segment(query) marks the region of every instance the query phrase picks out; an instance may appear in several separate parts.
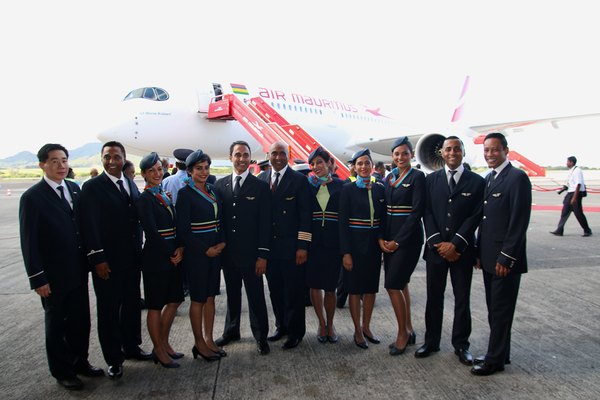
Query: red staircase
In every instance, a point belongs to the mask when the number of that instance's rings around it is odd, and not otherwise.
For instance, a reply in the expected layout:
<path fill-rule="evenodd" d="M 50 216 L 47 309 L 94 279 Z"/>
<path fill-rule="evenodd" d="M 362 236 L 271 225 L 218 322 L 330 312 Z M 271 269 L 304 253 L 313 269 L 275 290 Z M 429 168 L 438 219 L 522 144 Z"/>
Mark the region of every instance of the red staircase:
<path fill-rule="evenodd" d="M 515 151 L 509 149 L 508 160 L 517 162 L 528 172 L 528 176 L 545 177 L 546 175 L 546 170 L 534 162 Z M 474 144 L 484 144 L 485 135 L 480 135 L 474 139 Z"/>
<path fill-rule="evenodd" d="M 280 141 L 288 144 L 290 162 L 294 159 L 302 159 L 307 160 L 310 153 L 321 145 L 307 132 L 298 125 L 292 125 L 261 98 L 252 98 L 248 105 L 232 94 L 221 95 L 222 100 L 210 103 L 207 118 L 211 119 L 230 120 L 236 119 L 244 127 L 263 148 L 263 152 L 267 153 L 272 143 Z M 349 177 L 349 170 L 345 165 L 323 146 L 326 151 L 335 159 L 338 166 L 337 174 L 342 179 Z"/>

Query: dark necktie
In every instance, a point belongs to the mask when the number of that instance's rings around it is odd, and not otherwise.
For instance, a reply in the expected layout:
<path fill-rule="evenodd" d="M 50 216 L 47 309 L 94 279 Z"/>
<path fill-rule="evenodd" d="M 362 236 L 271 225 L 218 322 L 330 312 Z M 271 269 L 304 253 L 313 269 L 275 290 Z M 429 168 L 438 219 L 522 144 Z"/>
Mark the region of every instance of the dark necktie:
<path fill-rule="evenodd" d="M 494 169 L 489 176 L 488 187 L 489 187 L 494 180 L 497 173 L 496 169 L 495 171 Z"/>
<path fill-rule="evenodd" d="M 62 201 L 64 207 L 70 212 L 72 211 L 71 207 L 68 200 L 66 198 L 64 192 L 64 187 L 62 186 L 58 186 L 57 188 L 60 192 L 61 201 Z"/>
<path fill-rule="evenodd" d="M 450 192 L 452 192 L 456 186 L 455 175 L 458 172 L 455 170 L 451 170 L 450 172 L 451 176 L 449 182 Z"/>
<path fill-rule="evenodd" d="M 272 186 L 274 192 L 276 191 L 278 186 L 280 173 L 279 172 L 275 172 L 275 179 Z"/>
<path fill-rule="evenodd" d="M 240 183 L 241 181 L 241 176 L 236 176 L 235 181 L 236 181 L 233 192 L 233 196 L 236 197 L 237 197 L 240 191 L 241 187 Z"/>
<path fill-rule="evenodd" d="M 119 184 L 121 194 L 124 199 L 128 202 L 129 202 L 129 196 L 126 191 L 124 187 L 123 182 L 122 180 L 117 180 L 118 186 Z"/>

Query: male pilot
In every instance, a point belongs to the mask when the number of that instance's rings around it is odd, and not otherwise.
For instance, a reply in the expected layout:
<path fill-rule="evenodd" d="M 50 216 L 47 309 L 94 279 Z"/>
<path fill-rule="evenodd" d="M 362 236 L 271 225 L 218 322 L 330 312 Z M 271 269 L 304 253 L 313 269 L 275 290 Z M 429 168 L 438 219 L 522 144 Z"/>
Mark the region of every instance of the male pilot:
<path fill-rule="evenodd" d="M 267 267 L 267 277 L 272 305 L 275 314 L 277 331 L 267 339 L 275 342 L 287 334 L 288 338 L 282 349 L 291 349 L 297 347 L 305 333 L 305 305 L 304 301 L 305 291 L 304 265 L 307 259 L 307 250 L 311 241 L 310 229 L 312 216 L 309 184 L 305 175 L 295 171 L 288 166 L 289 153 L 287 145 L 282 142 L 275 142 L 270 146 L 269 157 L 272 168 L 269 174 L 264 174 L 260 178 L 269 183 L 271 195 L 271 211 L 272 220 L 269 261 Z"/>
<path fill-rule="evenodd" d="M 69 169 L 68 160 L 68 151 L 61 144 L 46 144 L 38 152 L 39 167 L 44 171 L 43 179 L 25 192 L 20 199 L 19 217 L 21 245 L 24 262 L 31 286 L 41 298 L 45 316 L 46 350 L 50 372 L 60 385 L 70 390 L 77 390 L 83 388 L 84 384 L 76 375 L 95 376 L 103 376 L 103 370 L 89 365 L 88 358 L 90 327 L 87 264 L 81 236 L 80 190 L 78 184 L 64 180 Z"/>
<path fill-rule="evenodd" d="M 126 153 L 122 143 L 111 141 L 103 145 L 101 153 L 104 172 L 87 183 L 82 192 L 82 214 L 85 244 L 89 263 L 92 268 L 92 277 L 97 300 L 98 328 L 99 338 L 105 360 L 109 366 L 108 375 L 110 379 L 122 378 L 122 362 L 126 359 L 150 360 L 151 354 L 140 350 L 141 335 L 140 282 L 141 275 L 139 262 L 142 244 L 142 231 L 138 221 L 136 203 L 140 192 L 132 179 L 121 172 L 126 159 Z"/>
<path fill-rule="evenodd" d="M 460 362 L 466 365 L 472 365 L 473 360 L 469 350 L 469 338 L 471 331 L 470 294 L 473 271 L 472 266 L 476 264 L 475 243 L 475 231 L 481 219 L 485 181 L 480 176 L 464 168 L 462 161 L 465 154 L 464 144 L 457 136 L 450 136 L 443 142 L 442 155 L 446 167 L 426 176 L 426 208 L 424 219 L 426 234 L 426 245 L 424 255 L 427 272 L 427 301 L 425 317 L 426 327 L 425 344 L 415 352 L 415 357 L 428 357 L 432 352 L 439 351 L 441 337 L 444 303 L 444 294 L 449 270 L 455 299 L 454 318 L 452 334 L 452 344 Z"/>
<path fill-rule="evenodd" d="M 506 139 L 501 133 L 491 133 L 486 136 L 484 143 L 484 156 L 491 171 L 486 180 L 483 207 L 483 216 L 478 230 L 477 247 L 478 258 L 475 269 L 483 269 L 483 274 L 490 332 L 487 354 L 474 360 L 475 364 L 471 371 L 474 375 L 488 375 L 504 370 L 505 364 L 510 364 L 510 352 L 511 330 L 522 273 L 527 273 L 526 235 L 531 213 L 531 183 L 525 172 L 512 166 L 507 159 L 509 151 Z"/>
<path fill-rule="evenodd" d="M 268 329 L 268 317 L 264 293 L 263 275 L 266 271 L 269 248 L 271 217 L 270 213 L 271 201 L 268 185 L 254 176 L 249 171 L 251 152 L 249 145 L 243 141 L 236 141 L 230 145 L 230 160 L 233 164 L 233 173 L 217 181 L 215 185 L 222 200 L 223 212 L 223 223 L 227 239 L 227 245 L 224 250 L 223 261 L 223 270 L 227 291 L 227 313 L 223 335 L 215 342 L 219 347 L 240 339 L 241 292 L 242 282 L 244 282 L 249 308 L 250 323 L 253 335 L 257 343 L 257 350 L 260 355 L 266 355 L 271 351 L 267 341 Z"/>

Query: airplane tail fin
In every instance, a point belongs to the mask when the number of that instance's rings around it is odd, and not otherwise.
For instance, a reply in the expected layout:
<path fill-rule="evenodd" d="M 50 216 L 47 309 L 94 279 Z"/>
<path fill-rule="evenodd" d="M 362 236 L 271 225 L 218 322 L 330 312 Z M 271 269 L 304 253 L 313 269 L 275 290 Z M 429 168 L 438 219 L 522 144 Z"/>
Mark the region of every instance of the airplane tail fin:
<path fill-rule="evenodd" d="M 454 111 L 454 113 L 451 122 L 456 122 L 460 120 L 464 112 L 466 100 L 466 95 L 468 88 L 470 80 L 470 76 L 467 76 L 464 85 L 457 105 Z"/>

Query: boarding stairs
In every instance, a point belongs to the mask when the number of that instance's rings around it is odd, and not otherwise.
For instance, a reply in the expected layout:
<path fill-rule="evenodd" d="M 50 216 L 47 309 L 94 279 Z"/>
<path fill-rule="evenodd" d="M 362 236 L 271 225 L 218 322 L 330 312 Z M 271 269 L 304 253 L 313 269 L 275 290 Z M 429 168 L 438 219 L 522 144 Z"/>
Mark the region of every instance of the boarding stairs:
<path fill-rule="evenodd" d="M 546 169 L 527 158 L 516 151 L 511 149 L 507 157 L 509 161 L 514 161 L 520 164 L 523 169 L 527 172 L 528 176 L 533 177 L 546 177 Z M 485 139 L 485 135 L 481 135 L 476 137 L 474 141 L 475 144 L 483 144 Z"/>
<path fill-rule="evenodd" d="M 263 152 L 268 153 L 270 146 L 275 142 L 280 141 L 288 144 L 290 163 L 295 159 L 307 160 L 310 153 L 321 146 L 334 158 L 338 167 L 337 174 L 342 180 L 347 178 L 350 174 L 348 168 L 336 157 L 307 132 L 298 125 L 291 124 L 260 97 L 252 98 L 247 104 L 233 94 L 226 94 L 217 96 L 223 98 L 219 101 L 211 101 L 206 119 L 221 120 L 237 120 L 263 148 Z"/>

